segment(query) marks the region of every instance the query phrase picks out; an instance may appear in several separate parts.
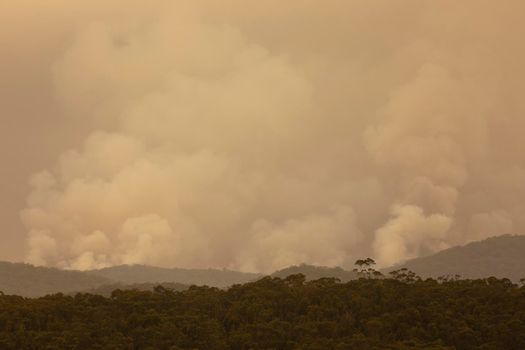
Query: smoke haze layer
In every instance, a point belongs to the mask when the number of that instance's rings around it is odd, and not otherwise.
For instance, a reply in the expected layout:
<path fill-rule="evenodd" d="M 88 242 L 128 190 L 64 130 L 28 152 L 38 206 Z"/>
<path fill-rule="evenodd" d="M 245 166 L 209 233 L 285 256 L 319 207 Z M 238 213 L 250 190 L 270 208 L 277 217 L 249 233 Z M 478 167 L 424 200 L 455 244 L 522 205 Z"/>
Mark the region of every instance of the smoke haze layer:
<path fill-rule="evenodd" d="M 337 1 L 320 2 L 172 1 L 155 0 L 131 5 L 123 1 L 68 2 L 55 0 L 46 5 L 26 0 L 37 19 L 54 25 L 38 35 L 40 21 L 27 21 L 31 35 L 21 41 L 40 59 L 47 60 L 54 107 L 78 131 L 73 147 L 64 147 L 55 163 L 31 177 L 31 190 L 21 216 L 27 230 L 27 262 L 80 270 L 131 263 L 186 267 L 223 267 L 263 273 L 297 263 L 350 266 L 357 257 L 372 256 L 383 266 L 493 235 L 525 232 L 525 160 L 523 134 L 525 123 L 524 75 L 525 44 L 520 37 L 525 28 L 520 17 L 525 9 L 523 1 Z M 22 7 L 13 2 L 6 10 L 16 17 Z"/>

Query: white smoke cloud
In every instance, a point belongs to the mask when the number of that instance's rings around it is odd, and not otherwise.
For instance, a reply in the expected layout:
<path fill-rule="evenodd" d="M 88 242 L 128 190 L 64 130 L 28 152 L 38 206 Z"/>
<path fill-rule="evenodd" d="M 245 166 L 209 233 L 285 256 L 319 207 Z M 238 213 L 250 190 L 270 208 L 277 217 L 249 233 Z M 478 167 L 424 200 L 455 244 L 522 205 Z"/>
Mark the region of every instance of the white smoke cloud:
<path fill-rule="evenodd" d="M 374 248 L 377 253 L 377 259 L 379 263 L 387 266 L 408 258 L 413 258 L 425 253 L 447 248 L 446 239 L 452 223 L 451 218 L 441 214 L 433 214 L 426 216 L 421 208 L 411 205 L 394 205 L 392 209 L 392 218 L 384 226 L 377 230 L 374 243 Z"/>
<path fill-rule="evenodd" d="M 391 264 L 406 258 L 418 256 L 421 248 L 432 243 L 436 239 L 441 240 L 441 245 L 427 251 L 446 246 L 446 234 L 450 228 L 456 208 L 459 190 L 468 180 L 469 174 L 466 159 L 471 159 L 484 150 L 487 116 L 484 107 L 486 103 L 480 103 L 476 87 L 457 79 L 453 79 L 448 71 L 440 66 L 425 64 L 420 70 L 414 80 L 397 89 L 382 112 L 382 118 L 378 126 L 367 130 L 366 140 L 370 153 L 378 163 L 390 169 L 389 173 L 400 174 L 400 200 L 407 205 L 406 210 L 394 207 L 393 211 L 396 217 L 388 222 L 376 232 L 375 247 L 380 264 Z M 421 218 L 424 208 L 431 213 L 428 220 Z"/>
<path fill-rule="evenodd" d="M 259 221 L 254 223 L 249 234 L 250 240 L 247 245 L 242 247 L 235 265 L 244 270 L 259 271 L 274 271 L 280 268 L 306 261 L 315 264 L 322 264 L 331 266 L 346 265 L 349 254 L 356 254 L 355 245 L 360 242 L 362 234 L 355 225 L 356 218 L 352 208 L 342 207 L 325 215 L 314 215 L 303 218 L 289 220 L 277 226 L 267 221 Z"/>
<path fill-rule="evenodd" d="M 271 1 L 249 9 L 244 2 L 231 0 L 218 6 L 212 2 L 159 1 L 117 9 L 123 4 L 117 0 L 94 6 L 80 16 L 74 33 L 65 39 L 62 52 L 53 65 L 57 102 L 73 121 L 91 126 L 88 137 L 75 149 L 63 152 L 56 166 L 32 177 L 32 190 L 22 216 L 28 231 L 28 262 L 81 270 L 126 263 L 189 267 L 221 267 L 266 272 L 299 262 L 349 266 L 357 257 L 374 256 L 383 266 L 494 234 L 519 232 L 525 228 L 522 179 L 525 169 L 521 131 L 525 125 L 523 95 L 525 45 L 519 43 L 516 28 L 524 27 L 516 13 L 525 8 L 519 1 L 508 1 L 508 6 L 470 1 L 461 2 L 381 1 L 377 2 L 335 1 L 322 6 L 312 0 L 300 5 Z"/>

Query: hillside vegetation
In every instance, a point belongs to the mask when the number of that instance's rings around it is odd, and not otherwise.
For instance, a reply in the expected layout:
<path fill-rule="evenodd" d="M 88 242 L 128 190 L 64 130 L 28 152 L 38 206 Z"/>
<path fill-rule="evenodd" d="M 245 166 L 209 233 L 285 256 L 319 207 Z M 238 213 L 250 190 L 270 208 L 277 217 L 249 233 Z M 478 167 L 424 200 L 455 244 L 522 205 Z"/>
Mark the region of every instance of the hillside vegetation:
<path fill-rule="evenodd" d="M 377 350 L 381 349 L 400 350 L 512 350 L 525 349 L 525 287 L 519 287 L 504 279 L 460 280 L 422 280 L 409 273 L 399 273 L 392 279 L 378 279 L 364 278 L 345 283 L 329 278 L 306 282 L 304 275 L 293 275 L 285 279 L 266 277 L 256 282 L 234 286 L 227 290 L 194 286 L 185 291 L 179 292 L 158 287 L 151 291 L 114 291 L 109 298 L 87 294 L 72 296 L 57 295 L 34 299 L 26 299 L 15 296 L 0 296 L 0 349 L 8 350 L 41 349 L 84 349 L 175 350 L 180 349 L 223 350 L 273 349 L 338 350 Z"/>
<path fill-rule="evenodd" d="M 440 276 L 450 276 L 459 275 L 463 278 L 484 278 L 493 276 L 500 278 L 508 278 L 515 282 L 525 277 L 525 236 L 517 236 L 506 235 L 495 237 L 461 246 L 450 248 L 430 256 L 414 259 L 400 265 L 384 270 L 385 274 L 389 271 L 401 268 L 406 268 L 417 273 L 423 277 L 431 277 L 436 278 Z"/>
<path fill-rule="evenodd" d="M 126 290 L 145 291 L 152 291 L 159 287 L 159 286 L 165 289 L 175 291 L 182 291 L 186 290 L 190 288 L 190 286 L 178 283 L 168 282 L 162 283 L 148 283 L 128 284 L 118 283 L 106 284 L 101 286 L 80 291 L 76 291 L 68 294 L 73 296 L 79 293 L 86 294 L 99 295 L 107 297 L 110 297 L 113 292 L 117 290 L 121 290 L 122 291 Z"/>

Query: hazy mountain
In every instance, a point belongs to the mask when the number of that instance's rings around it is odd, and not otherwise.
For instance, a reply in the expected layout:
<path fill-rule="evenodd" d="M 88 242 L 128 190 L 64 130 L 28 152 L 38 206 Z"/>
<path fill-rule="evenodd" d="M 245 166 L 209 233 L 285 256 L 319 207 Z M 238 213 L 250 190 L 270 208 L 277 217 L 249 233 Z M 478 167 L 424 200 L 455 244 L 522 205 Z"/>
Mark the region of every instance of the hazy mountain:
<path fill-rule="evenodd" d="M 87 292 L 95 294 L 108 295 L 115 289 L 128 289 L 149 290 L 160 284 L 166 288 L 177 290 L 187 289 L 189 285 L 206 285 L 218 287 L 226 287 L 231 285 L 255 280 L 262 275 L 227 270 L 163 268 L 139 265 L 127 266 L 118 266 L 88 272 L 65 270 L 55 268 L 39 267 L 28 264 L 4 262 L 0 262 L 0 291 L 6 294 L 14 294 L 26 297 L 36 297 L 60 292 L 67 294 L 79 292 Z"/>
<path fill-rule="evenodd" d="M 101 276 L 92 275 L 77 271 L 67 271 L 54 268 L 37 267 L 27 264 L 18 263 L 0 262 L 0 291 L 6 294 L 14 294 L 27 297 L 35 297 L 53 293 L 61 292 L 66 293 L 74 291 L 98 287 L 105 284 L 111 283 L 111 281 Z"/>
<path fill-rule="evenodd" d="M 140 265 L 119 265 L 121 266 L 110 267 L 98 270 L 89 271 L 91 275 L 102 277 L 126 284 L 165 282 L 175 282 L 187 285 L 207 285 L 221 288 L 236 284 L 252 281 L 260 277 L 260 274 L 236 272 L 238 271 L 211 269 L 195 269 L 165 268 Z"/>
<path fill-rule="evenodd" d="M 500 278 L 508 278 L 514 281 L 518 281 L 525 276 L 525 236 L 520 236 L 504 235 L 444 250 L 433 255 L 414 259 L 402 264 L 384 270 L 383 272 L 387 272 L 404 267 L 415 272 L 422 277 L 436 277 L 449 275 L 452 276 L 457 274 L 464 278 L 482 278 L 494 276 Z"/>
<path fill-rule="evenodd" d="M 27 297 L 35 297 L 53 293 L 87 292 L 96 294 L 109 295 L 113 289 L 128 289 L 149 290 L 159 284 L 169 289 L 184 290 L 190 285 L 205 285 L 223 288 L 232 285 L 253 281 L 263 276 L 259 274 L 238 272 L 229 270 L 164 268 L 140 265 L 123 265 L 85 272 L 60 270 L 55 268 L 37 267 L 28 264 L 0 262 L 0 291 L 6 294 L 15 294 Z M 464 278 L 481 278 L 493 276 L 500 278 L 506 277 L 514 281 L 525 277 L 525 236 L 513 236 L 507 235 L 492 238 L 445 250 L 433 255 L 419 258 L 381 271 L 386 274 L 394 269 L 407 268 L 415 272 L 422 277 L 452 276 L 457 274 Z M 308 265 L 292 266 L 275 272 L 271 276 L 284 278 L 290 275 L 301 273 L 309 280 L 325 277 L 335 277 L 345 282 L 355 278 L 355 273 L 338 267 L 333 268 Z"/>
<path fill-rule="evenodd" d="M 310 265 L 302 264 L 298 266 L 291 266 L 275 272 L 270 276 L 275 277 L 284 278 L 290 275 L 297 274 L 304 274 L 307 280 L 313 280 L 322 278 L 327 277 L 332 277 L 339 278 L 343 283 L 356 278 L 356 274 L 354 272 L 345 270 L 339 267 L 330 267 L 316 266 Z"/>
<path fill-rule="evenodd" d="M 111 296 L 112 292 L 118 289 L 123 290 L 153 291 L 156 286 L 162 286 L 163 288 L 175 291 L 182 291 L 187 290 L 190 286 L 178 283 L 167 282 L 163 283 L 150 283 L 128 284 L 118 283 L 106 284 L 98 287 L 74 292 L 69 294 L 86 293 L 100 295 L 107 297 Z"/>

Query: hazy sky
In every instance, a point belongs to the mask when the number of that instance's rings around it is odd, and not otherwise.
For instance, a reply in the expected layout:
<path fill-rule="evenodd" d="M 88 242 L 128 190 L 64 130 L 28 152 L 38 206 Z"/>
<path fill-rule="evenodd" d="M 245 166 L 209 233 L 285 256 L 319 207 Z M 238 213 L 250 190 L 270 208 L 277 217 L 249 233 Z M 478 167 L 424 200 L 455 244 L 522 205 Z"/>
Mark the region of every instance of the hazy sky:
<path fill-rule="evenodd" d="M 493 235 L 525 232 L 525 81 L 524 2 L 520 0 L 441 0 L 225 1 L 7 0 L 0 5 L 0 157 L 2 168 L 0 183 L 0 260 L 14 260 L 67 268 L 87 269 L 125 263 L 188 267 L 219 267 L 264 272 L 298 263 L 351 266 L 355 259 L 372 255 L 382 266 Z"/>

